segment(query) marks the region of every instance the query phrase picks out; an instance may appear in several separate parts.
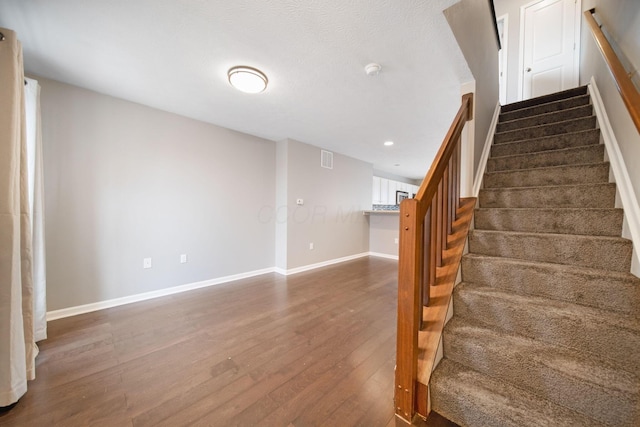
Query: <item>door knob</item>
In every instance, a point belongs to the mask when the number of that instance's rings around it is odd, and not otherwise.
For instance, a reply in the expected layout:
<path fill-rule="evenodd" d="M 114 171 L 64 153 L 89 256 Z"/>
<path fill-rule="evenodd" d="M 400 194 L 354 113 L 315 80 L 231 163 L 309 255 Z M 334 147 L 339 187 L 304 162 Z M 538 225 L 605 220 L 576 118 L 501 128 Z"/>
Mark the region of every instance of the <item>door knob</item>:
<path fill-rule="evenodd" d="M 529 67 L 527 67 L 525 71 L 527 72 L 531 72 L 531 68 Z"/>

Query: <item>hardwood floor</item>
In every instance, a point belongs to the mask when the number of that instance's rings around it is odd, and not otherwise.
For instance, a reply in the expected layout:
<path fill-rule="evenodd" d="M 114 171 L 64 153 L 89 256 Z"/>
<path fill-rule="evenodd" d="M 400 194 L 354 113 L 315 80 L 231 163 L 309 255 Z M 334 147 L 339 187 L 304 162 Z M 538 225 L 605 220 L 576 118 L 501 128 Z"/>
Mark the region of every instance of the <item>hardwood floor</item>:
<path fill-rule="evenodd" d="M 0 416 L 1 426 L 285 426 L 395 426 L 393 400 L 397 283 L 397 261 L 370 257 L 286 277 L 272 274 L 50 322 L 48 339 L 40 343 L 36 380 L 29 383 L 29 390 L 14 409 Z"/>

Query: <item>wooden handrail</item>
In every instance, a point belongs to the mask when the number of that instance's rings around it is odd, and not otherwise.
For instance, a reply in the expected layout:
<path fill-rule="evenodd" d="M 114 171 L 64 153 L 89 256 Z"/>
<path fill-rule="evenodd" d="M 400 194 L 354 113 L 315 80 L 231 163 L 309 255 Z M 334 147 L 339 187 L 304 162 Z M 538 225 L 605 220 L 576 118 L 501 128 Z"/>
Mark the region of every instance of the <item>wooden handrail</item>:
<path fill-rule="evenodd" d="M 589 26 L 596 42 L 614 78 L 616 85 L 638 131 L 640 133 L 640 94 L 636 88 L 620 60 L 598 24 L 593 16 L 595 8 L 584 12 L 585 19 Z"/>
<path fill-rule="evenodd" d="M 456 211 L 460 204 L 460 178 L 461 134 L 467 121 L 472 119 L 473 93 L 463 95 L 461 105 L 427 174 L 414 199 L 406 199 L 400 205 L 400 220 L 398 278 L 398 312 L 395 390 L 395 402 L 396 414 L 410 423 L 416 411 L 416 395 L 422 393 L 416 381 L 418 361 L 418 335 L 422 321 L 423 305 L 429 305 L 431 287 L 435 285 L 436 268 L 442 265 L 443 254 L 447 247 L 447 237 L 451 232 L 453 223 L 456 219 Z"/>

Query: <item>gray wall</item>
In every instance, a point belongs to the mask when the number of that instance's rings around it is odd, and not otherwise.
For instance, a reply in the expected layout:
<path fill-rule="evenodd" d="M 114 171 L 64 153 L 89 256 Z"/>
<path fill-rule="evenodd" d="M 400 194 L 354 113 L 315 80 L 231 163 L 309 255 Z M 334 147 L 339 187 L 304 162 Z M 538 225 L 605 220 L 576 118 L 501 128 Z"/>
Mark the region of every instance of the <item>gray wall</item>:
<path fill-rule="evenodd" d="M 373 213 L 368 216 L 370 226 L 369 243 L 370 252 L 374 253 L 388 255 L 397 257 L 399 253 L 399 245 L 395 241 L 399 236 L 399 214 L 379 214 Z"/>
<path fill-rule="evenodd" d="M 580 80 L 581 84 L 588 84 L 593 76 L 602 98 L 610 121 L 623 156 L 633 185 L 636 198 L 640 201 L 640 170 L 637 166 L 640 159 L 640 137 L 620 96 L 613 79 L 586 23 L 583 16 L 581 48 Z M 595 7 L 597 16 L 607 30 L 618 42 L 621 49 L 627 57 L 636 67 L 640 67 L 640 3 L 636 0 L 583 0 L 583 11 Z"/>
<path fill-rule="evenodd" d="M 492 15 L 488 0 L 462 0 L 444 11 L 445 15 L 475 79 L 476 83 L 475 104 L 474 171 L 477 169 L 481 154 L 498 100 L 499 93 L 498 86 L 498 47 Z"/>
<path fill-rule="evenodd" d="M 274 267 L 275 229 L 273 221 L 261 215 L 263 206 L 273 206 L 275 202 L 275 143 L 265 140 L 38 77 L 41 86 L 46 204 L 46 230 L 48 309 L 53 310 L 156 290 L 163 288 Z M 144 257 L 153 257 L 152 269 L 142 269 Z M 178 256 L 183 253 L 188 254 L 188 263 L 180 265 Z"/>
<path fill-rule="evenodd" d="M 276 142 L 276 202 L 275 206 L 270 214 L 275 222 L 276 244 L 276 255 L 275 264 L 276 268 L 283 270 L 287 270 L 287 234 L 288 230 L 287 213 L 288 187 L 287 179 L 288 171 L 288 140 Z"/>
<path fill-rule="evenodd" d="M 374 168 L 373 173 L 374 176 L 388 179 L 409 184 L 414 185 L 420 186 L 424 178 L 417 179 L 413 179 L 375 169 Z"/>
<path fill-rule="evenodd" d="M 626 57 L 637 67 L 640 67 L 640 3 L 636 0 L 582 0 L 582 7 L 583 11 L 589 10 L 596 7 L 596 15 L 600 20 L 606 29 L 613 37 Z M 585 23 L 583 28 L 587 28 Z M 590 36 L 590 32 L 585 32 Z"/>
<path fill-rule="evenodd" d="M 321 150 L 320 148 L 289 139 L 279 143 L 279 149 L 286 149 L 287 166 L 278 165 L 279 170 L 286 166 L 287 195 L 285 204 L 278 205 L 277 222 L 287 221 L 287 260 L 286 267 L 278 264 L 278 268 L 291 269 L 347 256 L 369 252 L 369 231 L 368 224 L 362 210 L 371 208 L 372 179 L 373 169 L 371 164 L 335 153 L 333 159 L 333 170 L 320 167 Z M 296 199 L 304 199 L 304 206 L 296 206 Z M 309 249 L 309 243 L 314 243 L 314 250 Z M 278 161 L 284 157 L 279 155 Z"/>

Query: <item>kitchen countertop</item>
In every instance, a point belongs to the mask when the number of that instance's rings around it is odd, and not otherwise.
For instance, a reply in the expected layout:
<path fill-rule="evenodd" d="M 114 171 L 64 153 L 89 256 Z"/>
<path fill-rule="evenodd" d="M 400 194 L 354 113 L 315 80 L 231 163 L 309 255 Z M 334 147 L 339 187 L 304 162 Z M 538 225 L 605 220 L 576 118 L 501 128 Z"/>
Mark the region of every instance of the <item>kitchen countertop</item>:
<path fill-rule="evenodd" d="M 399 209 L 397 210 L 365 210 L 363 211 L 363 215 L 378 214 L 399 214 Z"/>

